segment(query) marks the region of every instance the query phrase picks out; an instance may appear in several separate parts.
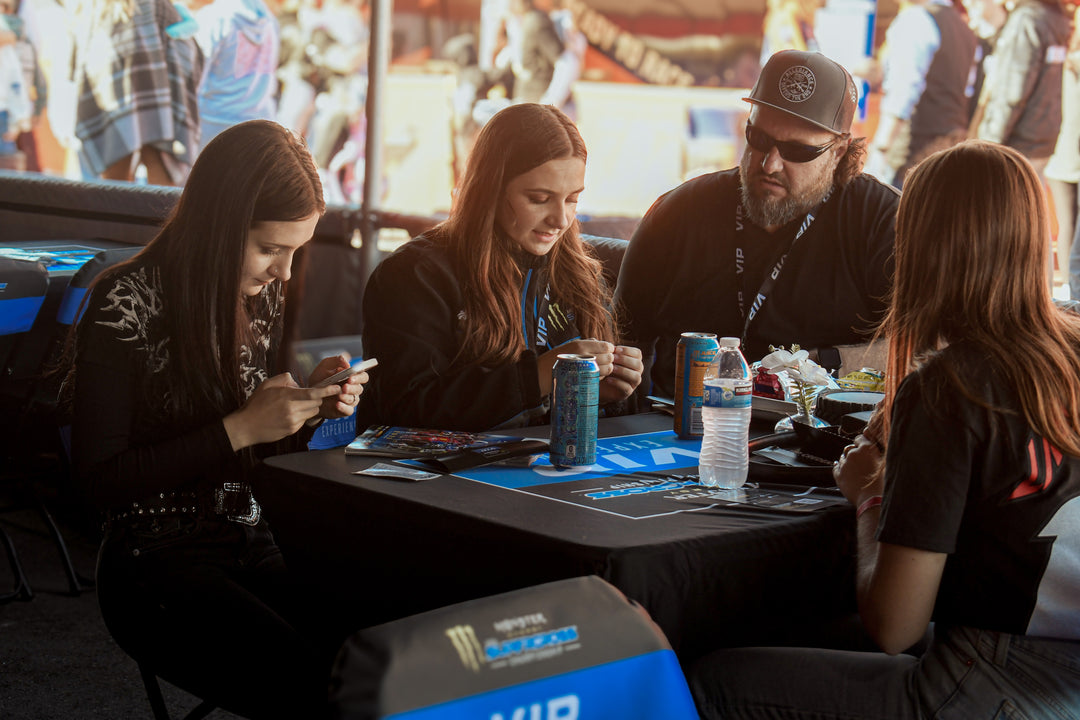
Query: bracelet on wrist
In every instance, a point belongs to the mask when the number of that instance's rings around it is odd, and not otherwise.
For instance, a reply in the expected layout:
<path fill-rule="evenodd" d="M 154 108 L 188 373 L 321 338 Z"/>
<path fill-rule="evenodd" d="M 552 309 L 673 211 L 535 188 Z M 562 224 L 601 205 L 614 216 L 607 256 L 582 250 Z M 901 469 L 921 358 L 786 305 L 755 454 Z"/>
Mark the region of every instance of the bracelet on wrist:
<path fill-rule="evenodd" d="M 869 510 L 882 504 L 883 499 L 881 495 L 873 495 L 859 505 L 855 515 L 856 520 Z"/>

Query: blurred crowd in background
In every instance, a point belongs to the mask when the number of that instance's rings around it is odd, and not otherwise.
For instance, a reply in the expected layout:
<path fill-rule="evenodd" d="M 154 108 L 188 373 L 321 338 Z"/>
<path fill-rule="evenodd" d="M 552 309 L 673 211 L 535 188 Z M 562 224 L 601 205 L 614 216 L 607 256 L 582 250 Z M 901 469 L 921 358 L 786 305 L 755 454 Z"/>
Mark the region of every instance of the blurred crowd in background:
<path fill-rule="evenodd" d="M 275 119 L 305 136 L 325 169 L 363 117 L 366 76 L 368 13 L 366 0 L 299 1 L 268 5 L 264 0 L 191 0 L 183 5 L 166 0 L 75 0 L 62 6 L 33 0 L 21 0 L 21 6 L 8 5 L 0 68 L 4 75 L 3 97 L 7 166 L 34 171 L 43 170 L 33 130 L 47 107 L 50 132 L 64 147 L 74 151 L 82 177 L 180 185 L 201 148 L 227 127 L 251 118 Z M 20 71 L 19 77 L 7 75 L 13 62 Z"/>
<path fill-rule="evenodd" d="M 47 117 L 49 134 L 69 156 L 64 175 L 180 186 L 197 153 L 225 127 L 252 118 L 274 119 L 304 136 L 319 166 L 330 202 L 356 202 L 363 182 L 370 6 L 363 0 L 0 0 L 0 167 L 49 172 L 35 128 Z M 1076 7 L 1053 0 L 902 0 L 897 6 L 878 3 L 866 60 L 852 70 L 872 99 L 863 129 L 871 140 L 866 170 L 901 188 L 906 170 L 925 155 L 970 136 L 997 141 L 1023 151 L 1046 180 L 1058 219 L 1058 267 L 1064 273 L 1080 204 L 1077 188 L 1080 177 L 1080 41 L 1074 31 Z M 590 40 L 579 25 L 589 0 L 479 0 L 473 26 L 460 25 L 429 54 L 442 59 L 455 74 L 452 120 L 454 178 L 458 177 L 476 132 L 498 109 L 519 101 L 551 103 L 575 118 L 574 84 L 586 78 Z M 768 0 L 760 9 L 758 38 L 719 37 L 713 63 L 683 61 L 694 85 L 750 87 L 764 59 L 779 49 L 821 49 L 825 0 Z M 655 38 L 649 47 L 675 49 Z"/>

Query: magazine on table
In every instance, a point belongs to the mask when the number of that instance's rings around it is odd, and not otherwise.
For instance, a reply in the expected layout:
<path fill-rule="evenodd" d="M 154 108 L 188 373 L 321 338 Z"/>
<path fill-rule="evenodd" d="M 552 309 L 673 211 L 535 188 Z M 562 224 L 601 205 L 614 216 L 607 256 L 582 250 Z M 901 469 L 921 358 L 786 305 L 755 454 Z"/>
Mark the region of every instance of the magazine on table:
<path fill-rule="evenodd" d="M 507 459 L 546 452 L 548 441 L 489 433 L 379 425 L 374 425 L 367 429 L 345 447 L 346 455 L 358 455 L 388 457 L 404 459 L 416 459 L 448 472 Z"/>

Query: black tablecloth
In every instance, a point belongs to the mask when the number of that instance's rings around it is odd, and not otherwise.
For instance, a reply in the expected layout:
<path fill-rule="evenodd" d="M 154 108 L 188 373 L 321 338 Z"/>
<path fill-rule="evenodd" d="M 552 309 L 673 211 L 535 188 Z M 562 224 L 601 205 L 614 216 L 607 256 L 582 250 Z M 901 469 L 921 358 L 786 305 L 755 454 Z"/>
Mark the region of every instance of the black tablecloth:
<path fill-rule="evenodd" d="M 846 505 L 800 515 L 724 507 L 633 520 L 449 475 L 418 483 L 350 474 L 380 459 L 345 455 L 341 448 L 275 457 L 268 461 L 265 475 L 258 483 L 258 496 L 292 567 L 307 581 L 310 593 L 325 600 L 328 613 L 342 611 L 357 628 L 458 602 L 562 578 L 597 574 L 645 606 L 685 663 L 711 648 L 728 645 L 799 642 L 801 631 L 853 612 L 853 511 Z M 671 429 L 671 417 L 650 414 L 600 420 L 601 436 L 617 436 Z M 547 428 L 530 428 L 520 434 L 544 438 Z"/>

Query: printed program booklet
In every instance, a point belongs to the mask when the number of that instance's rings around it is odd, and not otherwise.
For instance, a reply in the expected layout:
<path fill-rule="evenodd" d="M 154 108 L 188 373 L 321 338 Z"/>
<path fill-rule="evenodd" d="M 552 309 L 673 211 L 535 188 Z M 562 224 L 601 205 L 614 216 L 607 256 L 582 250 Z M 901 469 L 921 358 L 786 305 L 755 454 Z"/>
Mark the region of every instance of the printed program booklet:
<path fill-rule="evenodd" d="M 487 433 L 377 425 L 367 429 L 345 447 L 346 455 L 359 455 L 417 459 L 439 461 L 463 456 L 471 459 L 468 465 L 485 464 L 510 457 L 544 452 L 547 448 L 547 441 Z M 452 471 L 459 468 L 447 468 Z"/>

